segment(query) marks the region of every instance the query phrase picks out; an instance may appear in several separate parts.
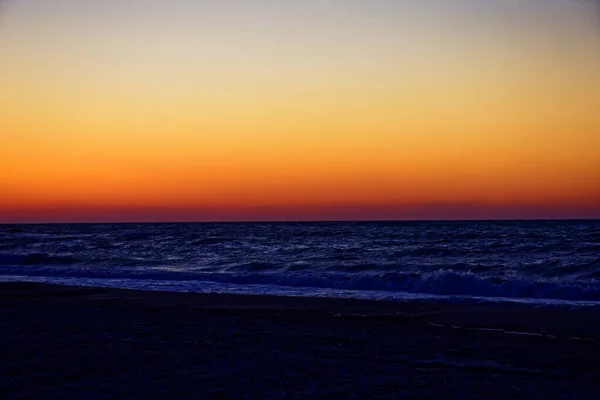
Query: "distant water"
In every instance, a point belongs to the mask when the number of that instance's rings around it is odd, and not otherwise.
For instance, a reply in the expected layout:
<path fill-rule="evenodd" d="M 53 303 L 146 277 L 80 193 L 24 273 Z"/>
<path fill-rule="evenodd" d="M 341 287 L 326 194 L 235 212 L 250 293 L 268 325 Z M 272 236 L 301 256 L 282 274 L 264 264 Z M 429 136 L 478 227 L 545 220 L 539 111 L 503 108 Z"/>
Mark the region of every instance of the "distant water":
<path fill-rule="evenodd" d="M 538 304 L 600 304 L 600 221 L 513 221 L 507 222 L 430 222 L 280 223 L 174 224 L 122 224 L 0 225 L 0 281 L 34 281 L 161 290 L 395 299 L 432 299 L 438 301 L 515 301 Z"/>

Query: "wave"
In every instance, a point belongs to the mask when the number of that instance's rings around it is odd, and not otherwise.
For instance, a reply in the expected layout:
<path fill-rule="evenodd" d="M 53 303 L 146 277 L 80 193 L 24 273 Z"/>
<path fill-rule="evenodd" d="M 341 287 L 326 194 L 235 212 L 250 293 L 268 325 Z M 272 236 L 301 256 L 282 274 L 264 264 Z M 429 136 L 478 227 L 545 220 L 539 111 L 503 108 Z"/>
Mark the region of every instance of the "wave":
<path fill-rule="evenodd" d="M 44 253 L 8 254 L 4 253 L 0 253 L 0 275 L 10 269 L 27 267 L 27 270 L 21 270 L 21 272 L 33 273 L 37 270 L 47 270 L 50 266 L 53 271 L 61 271 L 66 272 L 71 269 L 75 270 L 83 268 L 92 268 L 100 270 L 109 267 L 115 269 L 122 267 L 151 267 L 164 264 L 159 260 L 155 260 L 147 258 L 140 258 L 130 257 L 126 258 L 117 256 L 113 257 L 95 258 L 77 257 L 69 255 L 60 255 Z M 104 248 L 111 248 L 107 246 Z"/>
<path fill-rule="evenodd" d="M 216 237 L 208 237 L 196 240 L 190 243 L 192 244 L 190 245 L 195 246 L 212 245 L 224 243 L 231 241 L 233 239 L 226 237 L 220 237 L 214 236 Z"/>
<path fill-rule="evenodd" d="M 9 265 L 21 265 L 25 266 L 32 265 L 64 265 L 66 266 L 74 264 L 78 262 L 76 258 L 68 256 L 59 256 L 42 253 L 14 254 L 4 254 L 0 253 L 0 266 Z"/>
<path fill-rule="evenodd" d="M 357 272 L 353 273 L 301 271 L 266 271 L 273 266 L 266 263 L 248 263 L 238 268 L 231 268 L 226 271 L 216 271 L 212 268 L 168 267 L 155 266 L 151 267 L 123 267 L 109 266 L 89 268 L 81 267 L 58 268 L 50 262 L 43 266 L 35 266 L 43 257 L 31 263 L 0 268 L 0 275 L 14 275 L 51 278 L 106 279 L 135 279 L 141 281 L 187 281 L 197 284 L 202 282 L 241 285 L 266 285 L 293 288 L 307 288 L 364 291 L 379 291 L 466 297 L 561 300 L 574 301 L 600 301 L 600 282 L 592 278 L 586 281 L 569 281 L 558 279 L 529 279 L 517 277 L 495 276 L 482 276 L 469 272 L 462 272 L 449 269 L 441 269 L 428 273 L 384 272 Z M 46 262 L 55 260 L 45 258 Z"/>
<path fill-rule="evenodd" d="M 238 275 L 218 274 L 211 274 L 200 279 L 222 283 L 256 284 L 298 287 L 313 287 L 321 289 L 396 291 L 415 293 L 472 297 L 496 297 L 526 299 L 547 299 L 600 301 L 600 284 L 592 281 L 586 284 L 576 284 L 572 282 L 562 282 L 558 280 L 543 280 L 509 279 L 498 277 L 483 277 L 467 272 L 458 272 L 451 270 L 439 270 L 430 274 L 408 273 L 398 273 L 394 272 L 374 274 L 311 273 L 291 274 L 242 274 Z"/>

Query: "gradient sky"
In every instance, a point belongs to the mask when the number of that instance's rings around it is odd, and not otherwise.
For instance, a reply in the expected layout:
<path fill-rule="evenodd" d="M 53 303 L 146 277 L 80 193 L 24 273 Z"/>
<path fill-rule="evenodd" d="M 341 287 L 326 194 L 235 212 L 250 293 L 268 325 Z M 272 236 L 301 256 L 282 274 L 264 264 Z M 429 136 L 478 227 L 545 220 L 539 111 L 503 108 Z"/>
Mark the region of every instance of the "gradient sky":
<path fill-rule="evenodd" d="M 548 218 L 600 218 L 600 15 L 593 0 L 297 0 L 11 0 L 0 6 L 0 222 L 231 220 Z"/>

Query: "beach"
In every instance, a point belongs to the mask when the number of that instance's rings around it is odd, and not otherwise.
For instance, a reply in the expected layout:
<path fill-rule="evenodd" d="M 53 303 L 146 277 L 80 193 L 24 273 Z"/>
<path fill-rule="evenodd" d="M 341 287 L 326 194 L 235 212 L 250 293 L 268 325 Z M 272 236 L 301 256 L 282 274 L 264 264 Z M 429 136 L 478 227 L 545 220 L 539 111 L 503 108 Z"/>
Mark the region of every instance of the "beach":
<path fill-rule="evenodd" d="M 340 299 L 157 292 L 85 287 L 71 287 L 34 283 L 1 283 L 0 288 L 0 318 L 3 335 L 0 345 L 0 391 L 5 398 L 313 398 L 600 398 L 600 313 L 597 308 L 528 307 L 516 305 L 411 303 Z"/>

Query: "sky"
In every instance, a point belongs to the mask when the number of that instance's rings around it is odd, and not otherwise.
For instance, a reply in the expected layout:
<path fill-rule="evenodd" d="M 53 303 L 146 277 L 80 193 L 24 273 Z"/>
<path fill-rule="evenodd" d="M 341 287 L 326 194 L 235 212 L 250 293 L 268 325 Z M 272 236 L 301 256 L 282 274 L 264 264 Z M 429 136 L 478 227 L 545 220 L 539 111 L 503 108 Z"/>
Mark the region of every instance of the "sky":
<path fill-rule="evenodd" d="M 5 0 L 0 6 L 0 222 L 205 221 L 270 220 L 600 218 L 600 12 L 593 0 L 143 0 Z"/>

